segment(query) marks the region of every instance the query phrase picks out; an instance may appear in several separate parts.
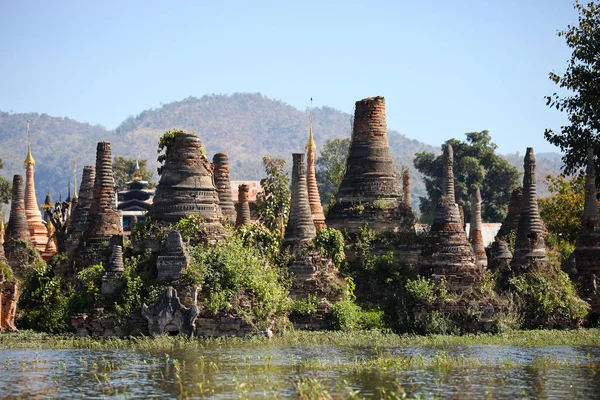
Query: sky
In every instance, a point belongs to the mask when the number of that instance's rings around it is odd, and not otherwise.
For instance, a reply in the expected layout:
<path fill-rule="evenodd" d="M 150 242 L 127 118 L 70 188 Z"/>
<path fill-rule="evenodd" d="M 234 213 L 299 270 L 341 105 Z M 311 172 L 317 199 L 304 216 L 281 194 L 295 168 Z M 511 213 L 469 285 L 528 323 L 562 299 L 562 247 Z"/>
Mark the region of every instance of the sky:
<path fill-rule="evenodd" d="M 464 132 L 489 130 L 501 153 L 525 152 L 526 147 L 534 146 L 536 152 L 559 151 L 542 137 L 545 128 L 558 129 L 567 122 L 565 115 L 546 106 L 544 97 L 559 89 L 548 78 L 549 71 L 564 72 L 571 51 L 556 33 L 577 21 L 577 14 L 569 0 L 521 0 L 337 1 L 230 1 L 150 1 L 5 1 L 0 2 L 0 111 L 37 112 L 115 128 L 126 118 L 165 103 L 215 93 L 257 92 L 305 111 L 312 96 L 314 107 L 327 106 L 351 113 L 357 100 L 378 95 L 385 96 L 388 127 L 427 144 L 439 145 L 449 138 L 464 139 Z"/>

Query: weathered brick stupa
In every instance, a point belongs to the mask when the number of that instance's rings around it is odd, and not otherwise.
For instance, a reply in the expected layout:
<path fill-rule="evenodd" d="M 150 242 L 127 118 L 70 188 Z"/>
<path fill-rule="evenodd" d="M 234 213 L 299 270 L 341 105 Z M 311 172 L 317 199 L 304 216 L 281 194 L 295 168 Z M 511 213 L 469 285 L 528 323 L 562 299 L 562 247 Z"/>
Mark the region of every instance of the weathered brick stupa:
<path fill-rule="evenodd" d="M 304 244 L 311 241 L 316 235 L 315 227 L 312 218 L 310 205 L 308 195 L 306 177 L 306 172 L 303 153 L 292 153 L 293 160 L 292 175 L 290 212 L 285 232 L 283 246 L 290 246 L 294 248 L 300 247 Z"/>
<path fill-rule="evenodd" d="M 568 271 L 571 276 L 579 285 L 581 296 L 590 304 L 591 308 L 592 318 L 597 319 L 600 317 L 600 294 L 597 287 L 597 280 L 600 275 L 600 216 L 599 218 L 596 196 L 596 186 L 595 182 L 596 176 L 593 149 L 589 149 L 587 157 L 586 182 L 585 195 L 584 212 L 578 237 L 575 250 L 572 254 L 568 263 Z"/>
<path fill-rule="evenodd" d="M 220 210 L 223 216 L 231 223 L 235 223 L 236 217 L 236 212 L 233 203 L 231 185 L 229 175 L 229 171 L 228 154 L 223 152 L 222 153 L 218 153 L 213 156 L 214 174 L 214 182 L 218 194 Z"/>
<path fill-rule="evenodd" d="M 514 189 L 511 195 L 509 202 L 507 215 L 501 226 L 501 227 L 496 236 L 499 238 L 505 237 L 513 231 L 517 230 L 522 200 L 523 192 L 523 187 L 519 187 Z"/>
<path fill-rule="evenodd" d="M 506 271 L 510 268 L 510 264 L 512 259 L 512 254 L 510 250 L 507 242 L 503 240 L 497 240 L 492 243 L 490 250 L 490 259 L 488 265 L 488 269 L 493 272 L 500 271 Z"/>
<path fill-rule="evenodd" d="M 307 163 L 307 175 L 306 173 L 308 196 L 313 222 L 317 230 L 326 228 L 325 219 L 318 189 L 316 178 L 315 164 L 316 154 L 316 146 L 313 135 L 312 122 L 312 98 L 311 101 L 311 109 L 309 127 L 309 137 L 306 145 Z"/>
<path fill-rule="evenodd" d="M 402 199 L 402 193 L 395 172 L 389 149 L 385 111 L 385 102 L 383 97 L 373 97 L 356 102 L 354 122 L 350 148 L 346 166 L 346 171 L 336 197 L 336 202 L 329 211 L 326 220 L 328 226 L 352 234 L 357 234 L 367 221 L 370 228 L 376 232 L 389 231 L 410 230 L 414 229 L 414 216 L 411 210 L 407 209 Z"/>
<path fill-rule="evenodd" d="M 122 246 L 114 245 L 112 251 L 107 268 L 102 278 L 101 295 L 112 295 L 121 287 L 122 283 L 120 279 L 123 275 L 125 270 L 124 267 Z"/>
<path fill-rule="evenodd" d="M 5 235 L 5 242 L 8 242 L 12 240 L 30 241 L 30 233 L 25 211 L 23 179 L 21 175 L 14 175 L 13 180 L 11 206 L 10 216 Z"/>
<path fill-rule="evenodd" d="M 479 186 L 474 188 L 471 198 L 471 218 L 469 234 L 469 239 L 476 257 L 476 264 L 481 267 L 487 267 L 488 262 L 483 241 L 482 221 L 481 214 L 481 196 Z"/>
<path fill-rule="evenodd" d="M 80 243 L 81 238 L 89 229 L 89 223 L 90 221 L 89 212 L 93 199 L 95 175 L 95 166 L 84 166 L 82 176 L 79 192 L 76 204 L 71 213 L 71 218 L 66 241 L 66 249 L 70 252 L 76 249 Z"/>
<path fill-rule="evenodd" d="M 248 199 L 249 195 L 249 185 L 245 184 L 240 184 L 238 187 L 238 202 L 236 205 L 236 219 L 235 226 L 249 225 L 251 222 L 251 217 Z"/>
<path fill-rule="evenodd" d="M 543 268 L 548 266 L 548 262 L 543 234 L 543 227 L 539 213 L 538 206 L 535 171 L 536 161 L 533 148 L 528 147 L 526 153 L 524 160 L 523 194 L 515 243 L 515 247 L 511 267 L 514 273 L 518 274 L 524 272 L 530 265 L 535 265 L 539 268 Z"/>
<path fill-rule="evenodd" d="M 404 168 L 402 172 L 403 197 L 404 205 L 404 206 L 412 212 L 411 195 L 411 177 L 408 168 Z"/>
<path fill-rule="evenodd" d="M 198 136 L 194 134 L 180 131 L 175 134 L 173 145 L 168 149 L 160 180 L 156 192 L 151 213 L 154 219 L 169 223 L 175 223 L 189 215 L 197 215 L 209 224 L 221 226 L 219 222 L 220 215 L 218 194 L 213 182 L 213 178 L 210 161 L 204 155 L 204 149 Z"/>
<path fill-rule="evenodd" d="M 32 158 L 30 139 L 28 145 L 28 151 L 27 156 L 24 162 L 24 166 L 26 170 L 26 178 L 24 198 L 25 208 L 25 212 L 30 233 L 30 239 L 32 243 L 40 253 L 44 251 L 48 240 L 46 227 L 43 222 L 35 191 L 34 173 L 35 169 L 35 161 L 33 157 Z M 28 126 L 28 134 L 29 132 L 29 124 Z"/>
<path fill-rule="evenodd" d="M 88 237 L 93 238 L 106 240 L 123 233 L 119 216 L 117 211 L 115 198 L 116 194 L 112 167 L 111 146 L 110 142 L 99 142 L 97 146 L 95 176 L 93 195 L 89 211 L 90 222 L 88 226 Z"/>
<path fill-rule="evenodd" d="M 168 231 L 168 234 L 165 247 L 162 254 L 157 258 L 157 281 L 179 279 L 183 270 L 190 264 L 190 258 L 184 246 L 182 238 L 178 230 Z"/>
<path fill-rule="evenodd" d="M 455 199 L 453 168 L 453 148 L 447 143 L 443 153 L 443 180 L 442 197 L 436 208 L 433 222 L 427 243 L 423 249 L 419 270 L 421 274 L 436 279 L 446 278 L 448 290 L 460 292 L 467 290 L 480 282 L 483 274 L 483 269 L 476 264 L 476 258 L 471 245 L 467 239 Z"/>

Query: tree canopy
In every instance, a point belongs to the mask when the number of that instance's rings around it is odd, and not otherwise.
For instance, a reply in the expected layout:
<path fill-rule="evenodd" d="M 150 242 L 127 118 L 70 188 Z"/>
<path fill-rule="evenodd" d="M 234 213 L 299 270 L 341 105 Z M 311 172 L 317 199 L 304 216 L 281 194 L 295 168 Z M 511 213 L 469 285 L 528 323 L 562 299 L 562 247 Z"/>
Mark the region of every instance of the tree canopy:
<path fill-rule="evenodd" d="M 0 203 L 3 204 L 8 204 L 10 201 L 11 197 L 12 185 L 8 180 L 1 176 L 0 177 Z M 2 159 L 0 159 L 0 170 L 4 168 L 4 163 Z"/>
<path fill-rule="evenodd" d="M 335 139 L 327 140 L 315 162 L 316 172 L 316 178 L 318 183 L 321 200 L 324 205 L 332 203 L 344 176 L 346 166 L 346 162 L 350 145 L 350 138 L 344 139 Z"/>
<path fill-rule="evenodd" d="M 555 132 L 551 129 L 546 129 L 545 138 L 551 143 L 559 147 L 564 154 L 564 173 L 571 174 L 586 163 L 586 149 L 593 146 L 597 155 L 600 148 L 600 64 L 600 6 L 593 1 L 585 5 L 581 4 L 576 0 L 573 7 L 579 12 L 578 24 L 573 26 L 568 25 L 566 29 L 558 32 L 558 37 L 564 37 L 568 47 L 573 50 L 565 71 L 562 75 L 553 72 L 549 72 L 549 78 L 569 95 L 560 95 L 556 93 L 545 97 L 548 106 L 567 113 L 569 124 L 561 127 L 559 132 Z"/>
<path fill-rule="evenodd" d="M 282 237 L 287 223 L 290 207 L 290 198 L 291 194 L 289 189 L 290 179 L 284 171 L 285 167 L 285 160 L 278 158 L 264 157 L 263 160 L 267 177 L 260 180 L 263 191 L 257 194 L 257 210 L 260 221 L 271 231 L 277 233 Z"/>
<path fill-rule="evenodd" d="M 451 139 L 445 142 L 444 146 L 448 144 L 452 145 L 454 152 L 454 170 L 456 201 L 459 205 L 464 207 L 467 221 L 469 220 L 470 200 L 470 193 L 475 185 L 480 187 L 482 202 L 482 219 L 487 222 L 501 222 L 505 217 L 511 193 L 519 184 L 519 171 L 506 160 L 494 153 L 498 145 L 492 142 L 488 130 L 466 133 L 466 141 Z M 442 156 L 427 152 L 421 152 L 416 154 L 414 162 L 415 168 L 423 174 L 428 197 L 420 197 L 420 207 L 423 222 L 431 222 L 436 204 L 440 200 L 442 191 Z"/>
<path fill-rule="evenodd" d="M 150 187 L 156 186 L 153 181 L 152 183 L 153 173 L 147 169 L 147 160 L 137 160 L 133 158 L 129 158 L 118 156 L 113 159 L 113 174 L 116 186 L 122 189 L 126 187 L 126 183 L 132 180 L 133 175 L 136 166 L 136 162 L 138 162 L 142 179 L 148 181 Z"/>

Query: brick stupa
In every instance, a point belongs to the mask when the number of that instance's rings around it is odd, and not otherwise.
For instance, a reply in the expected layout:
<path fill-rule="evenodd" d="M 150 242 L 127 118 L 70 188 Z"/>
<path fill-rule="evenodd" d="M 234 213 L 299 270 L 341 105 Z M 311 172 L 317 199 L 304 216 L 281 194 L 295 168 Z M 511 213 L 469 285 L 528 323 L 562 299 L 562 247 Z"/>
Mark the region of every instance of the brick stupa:
<path fill-rule="evenodd" d="M 68 231 L 68 235 L 66 242 L 67 251 L 73 251 L 79 245 L 81 238 L 89 229 L 90 216 L 89 215 L 91 204 L 93 199 L 95 176 L 95 167 L 87 165 L 83 167 L 82 177 L 76 204 L 72 209 L 70 223 Z"/>
<path fill-rule="evenodd" d="M 153 218 L 160 222 L 175 223 L 188 215 L 196 215 L 202 218 L 207 224 L 221 226 L 219 220 L 220 216 L 218 192 L 214 185 L 211 164 L 204 154 L 204 149 L 199 137 L 195 134 L 179 131 L 175 134 L 172 146 L 167 152 L 165 161 L 154 199 L 151 213 Z"/>
<path fill-rule="evenodd" d="M 596 197 L 597 193 L 596 188 L 596 170 L 595 170 L 593 149 L 589 149 L 587 157 L 586 179 L 584 212 L 578 237 L 575 250 L 570 257 L 568 265 L 568 272 L 580 288 L 580 294 L 590 305 L 595 318 L 600 317 L 600 294 L 597 287 L 597 281 L 600 276 L 600 220 Z"/>
<path fill-rule="evenodd" d="M 48 240 L 46 227 L 43 222 L 35 191 L 35 183 L 34 179 L 35 167 L 35 161 L 31 152 L 31 144 L 28 142 L 28 151 L 27 156 L 24 162 L 24 166 L 26 170 L 26 177 L 24 197 L 25 212 L 30 234 L 30 241 L 40 253 L 44 251 Z"/>
<path fill-rule="evenodd" d="M 249 185 L 245 184 L 240 184 L 238 187 L 238 201 L 236 205 L 236 219 L 235 226 L 249 225 L 251 222 L 251 217 L 248 199 L 249 195 Z"/>
<path fill-rule="evenodd" d="M 402 193 L 394 170 L 394 166 L 389 149 L 385 110 L 385 101 L 383 97 L 373 97 L 356 102 L 353 130 L 345 174 L 337 194 L 335 203 L 328 212 L 326 221 L 328 226 L 354 235 L 359 233 L 360 228 L 367 222 L 370 228 L 376 232 L 389 231 L 406 231 L 414 229 L 414 216 L 411 210 L 407 209 L 402 199 Z"/>
<path fill-rule="evenodd" d="M 448 143 L 443 150 L 443 181 L 442 196 L 436 208 L 434 219 L 426 245 L 423 247 L 421 260 L 419 268 L 420 274 L 431 277 L 435 280 L 445 278 L 449 290 L 461 292 L 469 289 L 481 281 L 484 269 L 476 264 L 476 258 L 471 245 L 468 240 L 462 223 L 458 205 L 456 204 L 454 187 L 453 164 L 453 149 Z"/>
<path fill-rule="evenodd" d="M 479 187 L 475 187 L 471 197 L 471 219 L 469 233 L 469 239 L 476 257 L 476 264 L 481 267 L 486 267 L 488 263 L 483 240 L 483 236 L 481 212 L 481 196 Z"/>
<path fill-rule="evenodd" d="M 307 171 L 306 175 L 308 195 L 313 222 L 317 231 L 326 227 L 325 218 L 318 189 L 316 178 L 315 164 L 316 154 L 316 146 L 313 135 L 312 122 L 312 110 L 311 110 L 309 126 L 309 137 L 306 145 L 307 163 Z"/>
<path fill-rule="evenodd" d="M 121 220 L 116 207 L 116 196 L 115 185 L 112 167 L 111 146 L 110 142 L 98 142 L 97 147 L 96 157 L 95 178 L 93 192 L 93 198 L 90 205 L 89 214 L 88 237 L 98 240 L 106 240 L 123 234 L 121 224 Z"/>
<path fill-rule="evenodd" d="M 497 238 L 503 238 L 510 234 L 512 231 L 516 232 L 518 226 L 519 216 L 521 207 L 523 192 L 523 187 L 519 187 L 514 189 L 511 195 L 509 202 L 507 215 L 505 219 L 502 223 L 501 227 L 497 234 Z"/>
<path fill-rule="evenodd" d="M 285 232 L 283 244 L 295 248 L 311 241 L 316 235 L 316 230 L 313 222 L 308 195 L 306 176 L 306 171 L 303 153 L 292 153 L 293 160 L 291 190 L 291 197 L 290 212 Z"/>
<path fill-rule="evenodd" d="M 515 242 L 515 247 L 511 265 L 513 272 L 517 274 L 524 272 L 531 266 L 535 265 L 537 267 L 543 269 L 548 266 L 548 261 L 545 246 L 545 241 L 543 235 L 544 231 L 542 222 L 539 214 L 535 171 L 536 161 L 533 148 L 528 147 L 524 159 L 523 196 L 519 215 L 519 219 Z"/>
<path fill-rule="evenodd" d="M 26 216 L 24 198 L 24 190 L 23 179 L 21 175 L 14 175 L 13 180 L 12 191 L 11 208 L 9 220 L 6 228 L 5 239 L 5 243 L 13 240 L 30 241 L 30 233 Z"/>
<path fill-rule="evenodd" d="M 224 218 L 228 220 L 231 224 L 235 223 L 236 217 L 236 213 L 233 202 L 229 171 L 228 154 L 223 152 L 215 154 L 213 157 L 214 173 L 214 183 L 218 194 L 220 210 Z"/>

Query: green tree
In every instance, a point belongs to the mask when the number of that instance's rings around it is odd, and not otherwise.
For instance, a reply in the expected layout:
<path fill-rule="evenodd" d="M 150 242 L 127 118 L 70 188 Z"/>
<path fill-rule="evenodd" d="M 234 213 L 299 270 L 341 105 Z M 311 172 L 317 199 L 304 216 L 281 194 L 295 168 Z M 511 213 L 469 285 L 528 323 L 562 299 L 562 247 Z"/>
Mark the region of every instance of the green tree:
<path fill-rule="evenodd" d="M 277 233 L 282 237 L 288 219 L 290 206 L 290 188 L 289 190 L 290 179 L 284 171 L 285 165 L 285 160 L 278 158 L 263 157 L 263 161 L 267 177 L 260 180 L 263 191 L 257 194 L 257 210 L 260 221 L 270 230 Z"/>
<path fill-rule="evenodd" d="M 137 160 L 133 158 L 129 158 L 118 156 L 114 158 L 112 167 L 115 183 L 118 187 L 122 189 L 126 187 L 126 183 L 132 180 L 136 166 L 136 162 L 138 162 L 142 179 L 148 181 L 150 187 L 154 187 L 156 183 L 152 182 L 153 173 L 147 169 L 147 160 Z"/>
<path fill-rule="evenodd" d="M 501 222 L 505 217 L 511 193 L 519 184 L 519 171 L 506 160 L 494 153 L 498 145 L 492 142 L 488 130 L 466 133 L 466 141 L 451 139 L 444 143 L 452 145 L 454 152 L 454 171 L 456 202 L 464 208 L 467 221 L 469 220 L 470 200 L 470 193 L 474 185 L 478 185 L 481 191 L 482 203 L 482 219 L 487 222 Z M 420 197 L 420 207 L 423 222 L 431 222 L 436 204 L 440 200 L 442 191 L 442 156 L 427 152 L 421 152 L 416 154 L 414 162 L 415 168 L 423 174 L 428 197 Z"/>
<path fill-rule="evenodd" d="M 0 203 L 7 204 L 8 204 L 11 198 L 12 193 L 12 185 L 8 180 L 1 176 L 0 177 Z M 0 159 L 0 170 L 4 167 L 4 163 L 2 159 Z"/>
<path fill-rule="evenodd" d="M 350 145 L 350 138 L 338 139 L 327 140 L 315 162 L 316 172 L 316 177 L 318 184 L 321 199 L 324 205 L 331 204 L 334 200 L 337 192 L 345 173 L 346 163 Z"/>
<path fill-rule="evenodd" d="M 560 132 L 555 132 L 551 129 L 546 129 L 545 138 L 551 143 L 559 147 L 563 153 L 564 169 L 565 174 L 571 174 L 586 163 L 586 150 L 590 147 L 596 148 L 596 154 L 600 148 L 600 63 L 600 6 L 593 1 L 585 5 L 581 4 L 576 0 L 573 7 L 579 12 L 578 25 L 568 25 L 566 29 L 558 32 L 558 37 L 564 37 L 568 47 L 573 50 L 565 72 L 561 75 L 553 72 L 549 72 L 549 78 L 562 89 L 562 93 L 568 93 L 568 95 L 560 95 L 556 93 L 545 97 L 548 106 L 567 113 L 569 121 L 568 125 L 562 126 Z"/>

